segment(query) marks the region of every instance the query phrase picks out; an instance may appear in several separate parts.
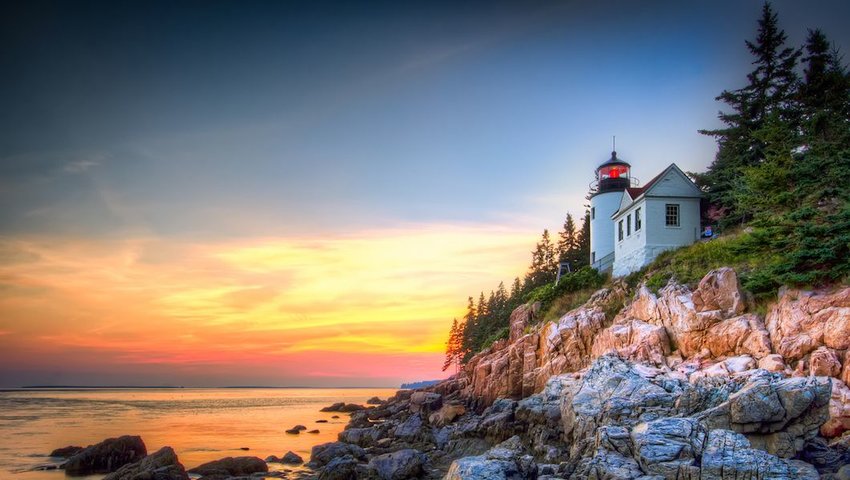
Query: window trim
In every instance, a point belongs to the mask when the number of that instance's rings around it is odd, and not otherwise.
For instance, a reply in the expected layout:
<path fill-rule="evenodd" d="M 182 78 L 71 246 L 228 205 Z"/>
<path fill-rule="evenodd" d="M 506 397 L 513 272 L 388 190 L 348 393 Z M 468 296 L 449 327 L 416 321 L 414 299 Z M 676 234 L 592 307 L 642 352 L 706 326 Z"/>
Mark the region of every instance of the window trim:
<path fill-rule="evenodd" d="M 626 220 L 626 237 L 630 237 L 632 233 L 631 216 L 632 217 L 631 213 L 627 215 Z"/>
<path fill-rule="evenodd" d="M 591 207 L 591 220 L 594 220 L 595 218 L 595 207 Z"/>
<path fill-rule="evenodd" d="M 641 207 L 637 207 L 635 211 L 635 226 L 634 231 L 636 232 L 640 231 L 642 225 L 641 224 L 640 211 L 641 213 Z"/>
<path fill-rule="evenodd" d="M 618 241 L 622 241 L 624 237 L 623 234 L 623 221 L 621 218 L 618 223 Z"/>

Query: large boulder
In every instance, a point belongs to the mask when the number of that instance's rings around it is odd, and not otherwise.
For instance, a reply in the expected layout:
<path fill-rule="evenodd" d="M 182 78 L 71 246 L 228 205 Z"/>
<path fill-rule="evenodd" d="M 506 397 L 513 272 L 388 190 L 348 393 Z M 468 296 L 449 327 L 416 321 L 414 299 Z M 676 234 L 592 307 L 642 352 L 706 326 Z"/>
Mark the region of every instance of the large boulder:
<path fill-rule="evenodd" d="M 771 340 L 774 351 L 782 356 L 789 362 L 799 360 L 819 347 L 824 346 L 838 350 L 850 349 L 850 287 L 830 293 L 812 292 L 784 289 L 779 292 L 779 299 L 768 311 L 765 321 Z"/>
<path fill-rule="evenodd" d="M 756 314 L 747 314 L 726 319 L 710 326 L 705 333 L 702 343 L 702 348 L 708 350 L 713 358 L 737 355 L 749 355 L 755 358 L 760 359 L 771 354 L 771 347 L 769 335 L 761 319 Z"/>
<path fill-rule="evenodd" d="M 188 480 L 189 477 L 184 467 L 179 461 L 175 452 L 171 447 L 166 446 L 137 462 L 125 465 L 114 472 L 107 475 L 103 480 Z"/>
<path fill-rule="evenodd" d="M 701 460 L 702 466 L 699 478 L 703 480 L 719 480 L 744 478 L 777 480 L 784 479 L 816 480 L 820 478 L 814 467 L 801 461 L 781 459 L 758 449 L 752 448 L 747 438 L 740 434 L 726 430 L 712 430 L 709 434 Z"/>
<path fill-rule="evenodd" d="M 726 316 L 740 315 L 745 309 L 744 297 L 735 270 L 728 267 L 723 267 L 712 271 L 702 278 L 693 294 L 693 304 L 698 312 L 717 310 L 721 311 Z"/>
<path fill-rule="evenodd" d="M 699 478 L 699 461 L 706 438 L 708 432 L 694 418 L 665 418 L 635 426 L 631 432 L 631 439 L 634 450 L 634 456 L 643 472 L 649 475 L 659 475 L 666 479 Z"/>
<path fill-rule="evenodd" d="M 381 480 L 402 480 L 420 477 L 423 471 L 423 466 L 426 459 L 422 453 L 413 449 L 403 449 L 394 452 L 375 456 L 369 461 L 369 465 L 376 473 Z"/>
<path fill-rule="evenodd" d="M 832 385 L 831 395 L 829 405 L 829 418 L 820 428 L 820 434 L 827 438 L 831 438 L 841 436 L 845 432 L 850 431 L 850 390 L 843 381 L 835 379 L 831 379 Z"/>
<path fill-rule="evenodd" d="M 111 473 L 125 465 L 140 461 L 148 454 L 145 445 L 140 436 L 122 436 L 117 438 L 109 438 L 97 444 L 88 447 L 71 457 L 65 462 L 64 467 L 66 474 L 72 476 L 81 476 L 95 474 Z"/>
<path fill-rule="evenodd" d="M 432 412 L 439 410 L 442 405 L 442 395 L 437 393 L 421 391 L 417 391 L 410 397 L 409 410 L 413 413 L 423 412 L 426 416 Z"/>
<path fill-rule="evenodd" d="M 817 435 L 819 427 L 829 418 L 830 383 L 827 379 L 811 377 L 785 379 L 778 375 L 758 370 L 740 390 L 730 395 L 726 401 L 711 409 L 700 412 L 695 415 L 708 429 L 723 429 L 745 434 L 756 447 L 785 458 L 793 457 L 802 449 L 806 441 Z"/>
<path fill-rule="evenodd" d="M 489 450 L 484 454 L 479 456 L 465 457 L 454 461 L 450 466 L 444 480 L 493 480 L 534 479 L 537 475 L 537 466 L 534 462 L 532 457 L 523 453 L 520 437 L 512 437 Z"/>
<path fill-rule="evenodd" d="M 583 377 L 577 389 L 566 391 L 561 400 L 561 419 L 565 438 L 570 446 L 571 458 L 593 455 L 595 449 L 596 431 L 603 426 L 617 426 L 632 427 L 640 423 L 674 415 L 676 395 L 641 375 L 634 365 L 613 355 L 607 355 L 597 359 Z"/>
<path fill-rule="evenodd" d="M 318 480 L 356 480 L 361 477 L 358 470 L 359 464 L 356 459 L 349 455 L 333 458 L 320 470 Z"/>
<path fill-rule="evenodd" d="M 650 324 L 640 320 L 631 320 L 624 323 L 615 324 L 605 329 L 594 339 L 591 352 L 595 358 L 611 352 L 618 354 L 622 358 L 653 365 L 666 365 L 666 356 L 670 355 L 670 343 L 665 327 Z"/>
<path fill-rule="evenodd" d="M 268 472 L 268 467 L 265 461 L 257 457 L 247 456 L 229 457 L 209 462 L 203 464 L 188 470 L 188 473 L 209 476 L 217 475 L 222 476 L 236 476 L 249 475 L 260 472 Z"/>
<path fill-rule="evenodd" d="M 349 456 L 358 460 L 362 460 L 366 458 L 366 453 L 361 447 L 343 442 L 330 442 L 323 444 L 317 445 L 312 448 L 311 455 L 311 459 L 308 465 L 312 468 L 316 468 L 325 466 L 335 458 Z"/>

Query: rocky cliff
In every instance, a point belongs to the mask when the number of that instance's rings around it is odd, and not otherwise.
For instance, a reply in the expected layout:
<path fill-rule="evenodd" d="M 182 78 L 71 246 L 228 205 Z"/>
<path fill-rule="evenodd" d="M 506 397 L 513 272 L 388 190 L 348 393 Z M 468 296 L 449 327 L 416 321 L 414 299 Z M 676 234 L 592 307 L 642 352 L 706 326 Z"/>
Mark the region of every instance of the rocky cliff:
<path fill-rule="evenodd" d="M 411 394 L 402 392 L 385 405 L 354 414 L 339 443 L 317 447 L 313 458 L 322 458 L 323 449 L 357 449 L 340 454 L 352 476 L 381 478 L 624 478 L 657 479 L 772 478 L 850 478 L 850 432 L 850 395 L 850 288 L 820 292 L 783 290 L 763 314 L 755 313 L 731 268 L 710 272 L 693 291 L 672 282 L 655 294 L 643 285 L 631 294 L 623 284 L 596 292 L 587 303 L 552 322 L 535 324 L 538 307 L 524 304 L 511 314 L 509 338 L 474 356 L 459 374 L 431 388 Z M 349 478 L 333 475 L 344 470 L 317 462 L 321 478 Z"/>

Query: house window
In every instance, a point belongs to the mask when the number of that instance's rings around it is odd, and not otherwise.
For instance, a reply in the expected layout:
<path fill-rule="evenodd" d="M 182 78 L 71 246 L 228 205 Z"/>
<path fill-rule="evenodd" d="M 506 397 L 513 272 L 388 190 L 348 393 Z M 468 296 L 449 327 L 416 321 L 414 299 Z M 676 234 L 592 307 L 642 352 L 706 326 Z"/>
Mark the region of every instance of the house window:
<path fill-rule="evenodd" d="M 591 219 L 595 219 L 595 207 L 592 207 L 591 210 Z"/>
<path fill-rule="evenodd" d="M 591 263 L 595 263 L 596 261 L 595 251 L 593 252 L 591 252 Z"/>
<path fill-rule="evenodd" d="M 680 226 L 679 205 L 677 204 L 666 204 L 666 213 L 665 218 L 666 222 L 666 226 L 671 226 L 676 227 Z"/>
<path fill-rule="evenodd" d="M 626 219 L 627 236 L 630 236 L 631 234 L 631 214 L 629 214 Z"/>
<path fill-rule="evenodd" d="M 618 224 L 618 240 L 621 241 L 623 240 L 623 220 L 620 220 Z"/>
<path fill-rule="evenodd" d="M 641 212 L 641 208 L 637 208 L 635 211 L 635 221 L 634 219 L 635 224 L 634 229 L 637 233 L 641 228 L 641 215 L 640 217 Z"/>

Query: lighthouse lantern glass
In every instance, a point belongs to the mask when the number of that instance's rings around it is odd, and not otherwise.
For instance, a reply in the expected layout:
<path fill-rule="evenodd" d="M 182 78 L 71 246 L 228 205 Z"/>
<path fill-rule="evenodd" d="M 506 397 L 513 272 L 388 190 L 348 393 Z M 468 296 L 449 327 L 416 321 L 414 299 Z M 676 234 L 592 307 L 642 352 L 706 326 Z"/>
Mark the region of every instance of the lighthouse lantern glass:
<path fill-rule="evenodd" d="M 627 166 L 621 165 L 615 165 L 603 167 L 599 169 L 599 180 L 623 178 L 628 178 L 629 174 Z"/>

